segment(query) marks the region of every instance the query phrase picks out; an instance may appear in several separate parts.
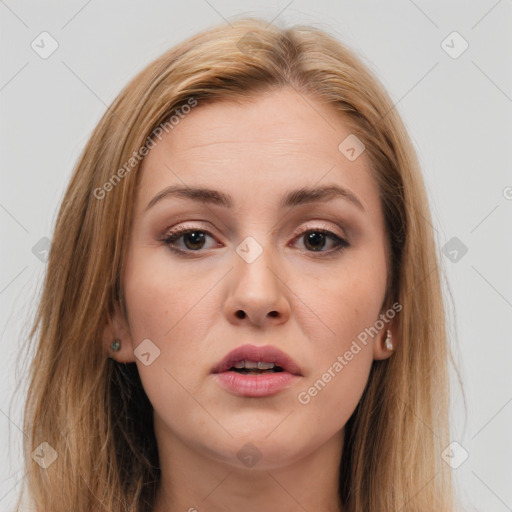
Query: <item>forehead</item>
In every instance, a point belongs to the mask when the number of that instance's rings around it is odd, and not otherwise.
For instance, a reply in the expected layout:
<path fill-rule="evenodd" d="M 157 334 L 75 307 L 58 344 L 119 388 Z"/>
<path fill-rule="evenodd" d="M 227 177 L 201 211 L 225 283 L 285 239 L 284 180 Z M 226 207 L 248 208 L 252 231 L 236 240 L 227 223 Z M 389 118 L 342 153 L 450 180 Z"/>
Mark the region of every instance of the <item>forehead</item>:
<path fill-rule="evenodd" d="M 232 101 L 223 101 L 197 106 L 156 143 L 143 160 L 141 169 L 142 175 L 138 195 L 138 210 L 143 209 L 160 190 L 168 185 L 199 186 L 223 190 L 241 203 L 254 202 L 258 191 L 265 194 L 266 199 L 280 200 L 283 192 L 303 186 L 324 185 L 338 183 L 354 192 L 368 210 L 375 208 L 378 194 L 370 172 L 368 159 L 364 152 L 354 160 L 350 160 L 340 149 L 340 143 L 354 136 L 346 119 L 332 108 L 312 98 L 301 95 L 289 88 L 259 93 L 242 104 Z"/>

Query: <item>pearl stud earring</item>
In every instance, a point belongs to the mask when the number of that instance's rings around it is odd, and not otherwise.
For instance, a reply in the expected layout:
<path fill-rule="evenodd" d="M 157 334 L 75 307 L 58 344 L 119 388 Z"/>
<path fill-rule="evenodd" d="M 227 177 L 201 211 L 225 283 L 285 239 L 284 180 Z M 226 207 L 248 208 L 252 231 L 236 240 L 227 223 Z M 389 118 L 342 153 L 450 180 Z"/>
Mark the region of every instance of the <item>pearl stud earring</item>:
<path fill-rule="evenodd" d="M 385 345 L 387 350 L 392 351 L 393 349 L 393 344 L 391 340 L 391 331 L 389 330 L 387 330 L 387 336 L 385 341 Z"/>

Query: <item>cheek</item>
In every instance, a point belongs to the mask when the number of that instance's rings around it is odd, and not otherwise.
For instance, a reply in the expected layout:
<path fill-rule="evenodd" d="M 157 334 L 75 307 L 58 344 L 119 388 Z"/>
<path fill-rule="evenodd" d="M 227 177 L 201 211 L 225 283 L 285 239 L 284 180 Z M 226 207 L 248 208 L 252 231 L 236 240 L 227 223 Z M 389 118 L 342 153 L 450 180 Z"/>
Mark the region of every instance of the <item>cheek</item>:
<path fill-rule="evenodd" d="M 301 287 L 297 295 L 303 300 L 295 302 L 295 308 L 302 308 L 297 314 L 302 329 L 315 348 L 315 359 L 310 363 L 308 377 L 298 391 L 297 401 L 307 415 L 317 418 L 326 429 L 334 434 L 351 416 L 361 397 L 367 382 L 373 359 L 373 341 L 374 331 L 370 329 L 379 318 L 380 308 L 384 297 L 386 280 L 384 254 L 381 259 L 360 254 L 354 254 L 328 276 L 323 274 L 317 281 L 322 286 L 311 286 L 307 279 L 300 281 Z"/>
<path fill-rule="evenodd" d="M 126 300 L 133 351 L 137 348 L 142 341 L 148 339 L 157 347 L 158 356 L 151 365 L 146 366 L 136 359 L 139 369 L 139 373 L 150 398 L 152 393 L 160 394 L 164 387 L 171 387 L 178 382 L 192 392 L 196 385 L 193 376 L 201 362 L 199 355 L 203 358 L 205 353 L 204 346 L 214 318 L 219 316 L 219 306 L 215 301 L 216 295 L 213 289 L 218 278 L 207 278 L 204 273 L 183 272 L 181 265 L 172 264 L 171 258 L 163 251 L 147 250 L 139 249 L 128 259 L 124 279 Z M 210 366 L 203 362 L 202 373 Z M 176 394 L 180 392 L 179 384 L 176 389 Z"/>
<path fill-rule="evenodd" d="M 141 249 L 137 251 L 128 259 L 124 279 L 126 300 L 132 334 L 135 343 L 138 338 L 149 338 L 154 337 L 155 343 L 162 344 L 178 330 L 182 322 L 186 323 L 187 318 L 204 295 L 204 284 L 201 280 L 201 276 L 190 273 L 184 274 L 179 265 L 174 264 L 166 251 L 162 250 L 148 249 Z"/>
<path fill-rule="evenodd" d="M 379 301 L 370 291 L 375 289 L 361 286 L 350 286 L 351 282 L 347 280 L 344 285 L 340 283 L 326 294 L 323 301 L 318 301 L 317 310 L 322 322 L 315 318 L 307 325 L 302 326 L 314 346 L 314 358 L 309 365 L 307 377 L 296 393 L 296 399 L 299 412 L 308 418 L 315 418 L 315 422 L 322 427 L 325 436 L 334 435 L 349 420 L 361 398 L 366 385 L 373 360 L 373 349 L 371 337 L 363 338 L 362 333 L 376 321 L 379 311 Z M 321 329 L 323 323 L 330 327 Z"/>
<path fill-rule="evenodd" d="M 385 293 L 386 279 L 385 256 L 377 257 L 370 252 L 355 251 L 345 256 L 340 264 L 311 276 L 302 272 L 299 279 L 295 278 L 293 289 L 298 298 L 292 306 L 295 310 L 294 316 L 301 325 L 309 340 L 316 340 L 316 347 L 322 348 L 319 357 L 325 352 L 331 357 L 334 352 L 342 353 L 349 348 L 351 341 L 367 328 L 373 325 L 378 319 Z"/>

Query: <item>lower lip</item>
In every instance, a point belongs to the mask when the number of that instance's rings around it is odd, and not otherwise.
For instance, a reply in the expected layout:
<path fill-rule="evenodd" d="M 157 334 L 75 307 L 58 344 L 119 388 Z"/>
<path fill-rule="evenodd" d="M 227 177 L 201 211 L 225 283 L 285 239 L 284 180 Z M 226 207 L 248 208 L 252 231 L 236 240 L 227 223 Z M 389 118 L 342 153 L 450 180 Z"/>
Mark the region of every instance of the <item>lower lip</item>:
<path fill-rule="evenodd" d="M 229 371 L 215 374 L 220 384 L 229 391 L 239 396 L 254 397 L 263 397 L 273 395 L 291 386 L 299 377 L 287 372 L 283 372 L 254 375 L 241 374 L 233 371 Z"/>

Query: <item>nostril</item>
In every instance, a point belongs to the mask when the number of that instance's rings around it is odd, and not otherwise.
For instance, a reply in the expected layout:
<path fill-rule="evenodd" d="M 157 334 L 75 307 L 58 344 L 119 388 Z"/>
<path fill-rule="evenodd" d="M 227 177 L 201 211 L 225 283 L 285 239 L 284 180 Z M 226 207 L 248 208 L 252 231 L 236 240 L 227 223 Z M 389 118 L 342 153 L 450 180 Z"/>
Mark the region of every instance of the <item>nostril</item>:
<path fill-rule="evenodd" d="M 245 313 L 241 310 L 239 310 L 238 312 L 237 310 L 236 316 L 239 318 L 243 318 L 245 317 Z"/>

